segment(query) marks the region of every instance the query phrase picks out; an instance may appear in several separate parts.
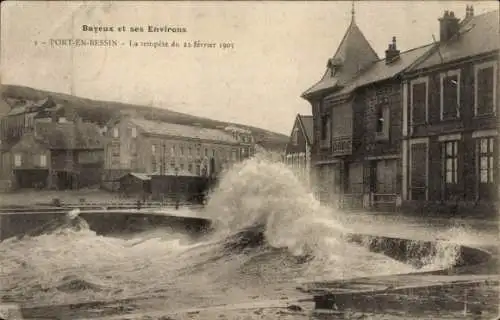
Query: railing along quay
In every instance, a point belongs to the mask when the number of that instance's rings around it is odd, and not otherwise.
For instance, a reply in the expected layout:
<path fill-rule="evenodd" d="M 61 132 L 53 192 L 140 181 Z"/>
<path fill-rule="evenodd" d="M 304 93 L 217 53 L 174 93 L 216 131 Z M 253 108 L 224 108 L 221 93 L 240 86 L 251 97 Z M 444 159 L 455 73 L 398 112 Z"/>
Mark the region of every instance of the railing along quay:
<path fill-rule="evenodd" d="M 132 209 L 178 209 L 186 208 L 191 210 L 195 210 L 203 208 L 203 204 L 196 204 L 184 202 L 182 203 L 148 202 L 141 202 L 141 203 L 130 201 L 124 202 L 123 200 L 118 202 L 81 202 L 59 203 L 58 205 L 50 204 L 39 204 L 33 207 L 6 207 L 0 208 L 0 213 L 36 213 L 62 212 L 74 209 L 87 210 L 93 210 L 97 209 L 101 210 Z"/>

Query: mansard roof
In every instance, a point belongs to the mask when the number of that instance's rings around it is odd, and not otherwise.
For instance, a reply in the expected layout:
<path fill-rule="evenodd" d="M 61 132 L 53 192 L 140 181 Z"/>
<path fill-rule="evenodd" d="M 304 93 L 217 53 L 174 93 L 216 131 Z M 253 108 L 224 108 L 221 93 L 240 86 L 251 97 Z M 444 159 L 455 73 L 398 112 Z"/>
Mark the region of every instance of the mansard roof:
<path fill-rule="evenodd" d="M 359 72 L 379 59 L 376 53 L 363 34 L 355 22 L 353 18 L 336 52 L 332 58 L 328 60 L 327 69 L 320 81 L 315 84 L 303 93 L 302 97 L 306 98 L 314 94 L 341 87 Z"/>

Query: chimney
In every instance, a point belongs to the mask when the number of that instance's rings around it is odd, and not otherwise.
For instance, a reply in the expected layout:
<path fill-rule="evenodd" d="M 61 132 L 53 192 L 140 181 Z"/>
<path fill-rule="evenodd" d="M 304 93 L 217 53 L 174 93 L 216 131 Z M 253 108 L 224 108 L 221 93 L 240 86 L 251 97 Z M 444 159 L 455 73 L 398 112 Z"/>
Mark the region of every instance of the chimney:
<path fill-rule="evenodd" d="M 390 64 L 391 63 L 399 58 L 400 51 L 398 50 L 397 49 L 396 42 L 396 38 L 395 35 L 392 39 L 392 43 L 389 44 L 388 48 L 385 52 L 386 57 L 385 58 L 386 64 Z"/>
<path fill-rule="evenodd" d="M 450 40 L 454 35 L 458 33 L 459 29 L 459 19 L 455 17 L 454 12 L 452 11 L 447 11 L 447 9 L 444 13 L 443 17 L 439 19 L 440 25 L 440 41 L 443 42 Z M 470 6 L 468 11 L 469 13 L 470 11 Z"/>
<path fill-rule="evenodd" d="M 474 15 L 474 10 L 472 5 L 467 5 L 466 8 L 466 12 L 465 19 L 469 19 L 473 17 Z"/>

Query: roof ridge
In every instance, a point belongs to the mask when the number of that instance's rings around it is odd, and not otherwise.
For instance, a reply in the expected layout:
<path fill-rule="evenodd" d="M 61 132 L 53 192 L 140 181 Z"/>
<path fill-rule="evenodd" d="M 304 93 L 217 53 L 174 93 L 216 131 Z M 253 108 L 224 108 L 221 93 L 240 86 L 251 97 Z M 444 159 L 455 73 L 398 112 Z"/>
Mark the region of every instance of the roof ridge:
<path fill-rule="evenodd" d="M 430 46 L 434 45 L 434 43 L 432 42 L 424 45 L 422 45 L 408 49 L 404 51 L 400 51 L 399 55 L 404 54 L 417 50 Z M 382 62 L 380 61 L 385 61 L 385 58 L 382 58 L 374 62 L 375 63 Z"/>

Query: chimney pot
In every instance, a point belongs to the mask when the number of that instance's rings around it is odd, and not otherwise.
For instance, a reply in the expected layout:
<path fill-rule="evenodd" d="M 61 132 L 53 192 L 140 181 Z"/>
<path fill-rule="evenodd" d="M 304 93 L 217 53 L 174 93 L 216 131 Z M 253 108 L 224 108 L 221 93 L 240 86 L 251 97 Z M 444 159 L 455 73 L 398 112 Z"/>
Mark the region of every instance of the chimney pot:
<path fill-rule="evenodd" d="M 459 24 L 459 19 L 455 17 L 454 13 L 455 12 L 446 10 L 443 17 L 439 19 L 440 27 L 440 41 L 447 41 L 451 39 L 452 37 L 458 33 L 460 25 Z"/>
<path fill-rule="evenodd" d="M 466 17 L 469 18 L 474 16 L 474 10 L 472 5 L 468 6 L 467 7 Z"/>
<path fill-rule="evenodd" d="M 388 48 L 385 53 L 386 55 L 385 59 L 386 63 L 387 64 L 388 64 L 398 59 L 399 57 L 400 52 L 401 51 L 397 50 L 396 43 L 396 38 L 394 35 L 392 38 L 392 43 L 389 43 Z"/>

